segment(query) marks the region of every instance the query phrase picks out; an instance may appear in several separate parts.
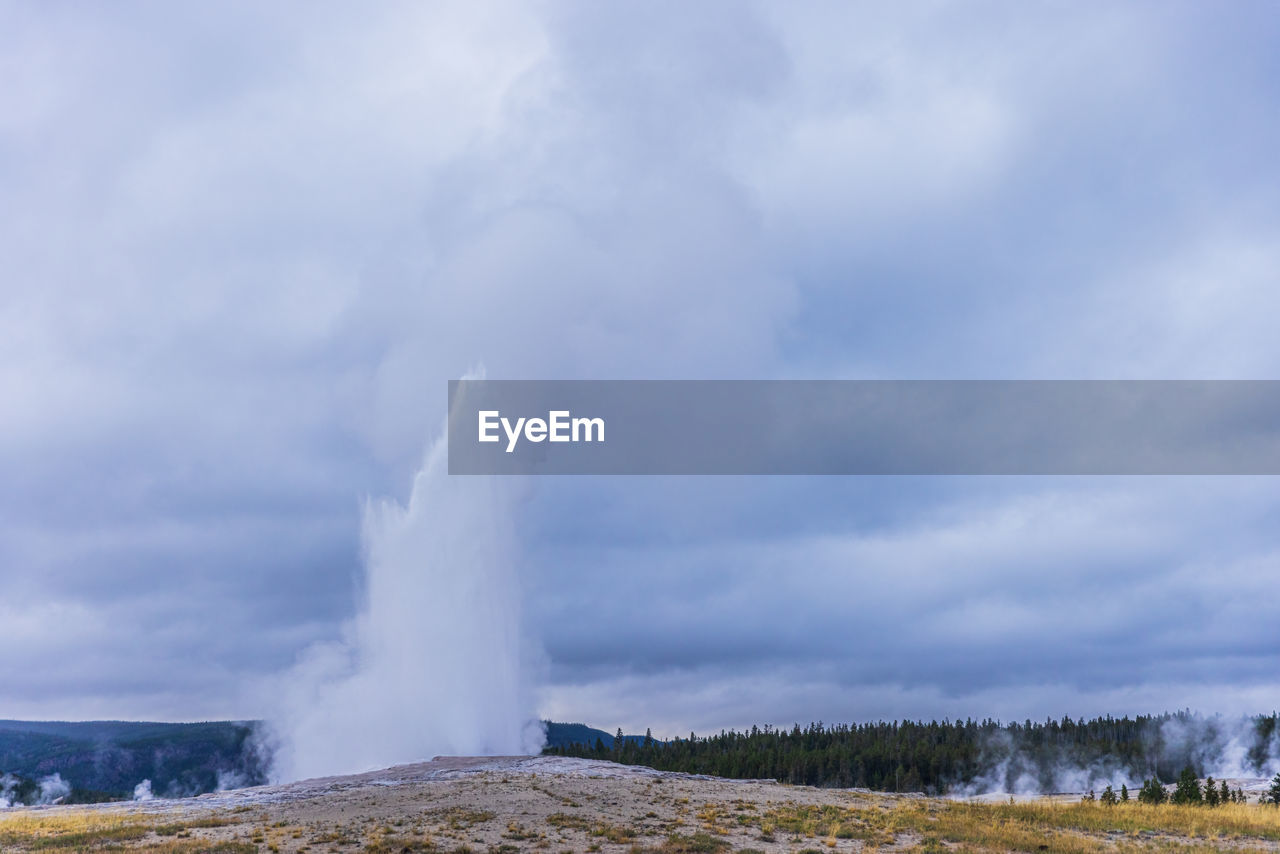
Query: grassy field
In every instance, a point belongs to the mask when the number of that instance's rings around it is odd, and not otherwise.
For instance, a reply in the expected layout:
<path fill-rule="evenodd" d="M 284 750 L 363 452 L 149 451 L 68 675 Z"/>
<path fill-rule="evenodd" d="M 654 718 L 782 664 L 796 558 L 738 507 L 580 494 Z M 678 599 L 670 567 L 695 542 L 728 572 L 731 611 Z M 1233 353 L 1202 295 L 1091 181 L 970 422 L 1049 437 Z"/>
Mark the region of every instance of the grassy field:
<path fill-rule="evenodd" d="M 196 854 L 200 852 L 217 852 L 221 854 L 252 854 L 259 850 L 255 844 L 191 837 L 194 829 L 220 828 L 235 824 L 234 819 L 208 817 L 175 823 L 164 818 L 144 817 L 73 808 L 56 810 L 12 810 L 0 815 L 0 851 L 24 852 L 139 851 L 160 854 Z"/>
<path fill-rule="evenodd" d="M 1048 801 L 1007 804 L 974 803 L 921 799 L 872 798 L 865 806 L 786 806 L 758 814 L 749 807 L 730 814 L 720 809 L 699 813 L 705 829 L 714 836 L 722 836 L 730 823 L 759 829 L 763 841 L 787 840 L 805 848 L 835 849 L 843 838 L 861 841 L 864 850 L 1033 852 L 1166 851 L 1201 850 L 1280 850 L 1280 810 L 1256 806 L 1230 806 L 1213 809 L 1184 806 L 1065 804 Z"/>

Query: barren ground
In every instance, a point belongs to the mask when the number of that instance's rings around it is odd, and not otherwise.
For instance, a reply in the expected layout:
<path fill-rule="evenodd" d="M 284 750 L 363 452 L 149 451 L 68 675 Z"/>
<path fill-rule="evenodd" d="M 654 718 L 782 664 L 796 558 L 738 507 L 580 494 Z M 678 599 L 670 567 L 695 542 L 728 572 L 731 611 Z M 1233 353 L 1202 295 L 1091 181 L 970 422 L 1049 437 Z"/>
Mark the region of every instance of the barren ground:
<path fill-rule="evenodd" d="M 696 854 L 736 851 L 776 852 L 947 851 L 1103 851 L 1280 850 L 1280 810 L 1253 805 L 1216 808 L 1128 805 L 1114 807 L 1049 800 L 999 804 L 950 801 L 852 790 L 828 790 L 683 775 L 596 761 L 551 757 L 446 758 L 354 776 L 319 779 L 183 799 L 94 806 L 12 809 L 0 813 L 0 851 L 142 851 L 154 854 L 317 852 L 388 854 L 516 854 L 520 852 L 574 852 Z"/>

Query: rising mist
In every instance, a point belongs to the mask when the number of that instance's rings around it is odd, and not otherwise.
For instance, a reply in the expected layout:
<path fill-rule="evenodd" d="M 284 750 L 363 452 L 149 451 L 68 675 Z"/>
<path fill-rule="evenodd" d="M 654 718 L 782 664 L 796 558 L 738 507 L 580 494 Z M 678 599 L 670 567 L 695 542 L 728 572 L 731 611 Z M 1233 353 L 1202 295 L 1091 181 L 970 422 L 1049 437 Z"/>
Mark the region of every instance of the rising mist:
<path fill-rule="evenodd" d="M 449 754 L 470 755 L 536 753 L 545 737 L 534 710 L 529 675 L 537 655 L 522 635 L 521 600 L 511 519 L 513 498 L 506 482 L 488 477 L 450 477 L 447 473 L 447 448 L 443 437 L 431 444 L 405 506 L 391 500 L 372 502 L 365 509 L 363 586 L 359 614 L 345 626 L 341 641 L 311 647 L 283 682 L 284 707 L 273 720 L 276 740 L 274 779 L 285 780 L 357 772 Z"/>

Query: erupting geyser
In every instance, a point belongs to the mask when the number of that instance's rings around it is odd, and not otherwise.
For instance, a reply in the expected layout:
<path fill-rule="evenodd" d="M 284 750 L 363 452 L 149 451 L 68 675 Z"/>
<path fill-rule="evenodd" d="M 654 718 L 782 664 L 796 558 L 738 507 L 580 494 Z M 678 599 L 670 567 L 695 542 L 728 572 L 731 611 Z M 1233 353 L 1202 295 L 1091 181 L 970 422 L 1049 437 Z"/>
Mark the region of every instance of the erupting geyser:
<path fill-rule="evenodd" d="M 527 678 L 529 655 L 521 630 L 519 590 L 515 568 L 509 485 L 493 477 L 448 477 L 444 437 L 431 444 L 405 507 L 394 501 L 371 502 L 364 515 L 365 581 L 360 612 L 345 628 L 342 642 L 318 645 L 308 650 L 283 686 L 285 707 L 275 722 L 279 739 L 274 776 L 282 780 L 356 772 L 448 754 L 509 754 L 538 752 L 545 736 L 534 712 Z"/>

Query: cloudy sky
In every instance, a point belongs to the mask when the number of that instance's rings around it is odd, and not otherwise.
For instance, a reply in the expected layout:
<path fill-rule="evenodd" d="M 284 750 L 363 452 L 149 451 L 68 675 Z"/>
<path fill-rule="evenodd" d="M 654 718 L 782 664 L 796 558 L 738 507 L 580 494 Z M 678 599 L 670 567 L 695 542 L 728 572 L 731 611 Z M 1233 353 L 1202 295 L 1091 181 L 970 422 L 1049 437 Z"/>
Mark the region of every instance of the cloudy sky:
<path fill-rule="evenodd" d="M 362 602 L 361 511 L 369 498 L 405 499 L 425 449 L 444 421 L 447 381 L 480 366 L 493 378 L 1277 379 L 1279 301 L 1280 10 L 1270 2 L 1230 3 L 375 3 L 0 3 L 0 637 L 0 717 L 198 719 L 265 715 L 264 689 L 314 643 L 335 640 Z M 667 734 L 768 722 L 1152 712 L 1175 708 L 1270 712 L 1279 702 L 1280 485 L 1271 478 L 1155 478 L 545 478 L 520 483 L 513 522 L 529 643 L 541 648 L 538 711 L 551 717 Z"/>

